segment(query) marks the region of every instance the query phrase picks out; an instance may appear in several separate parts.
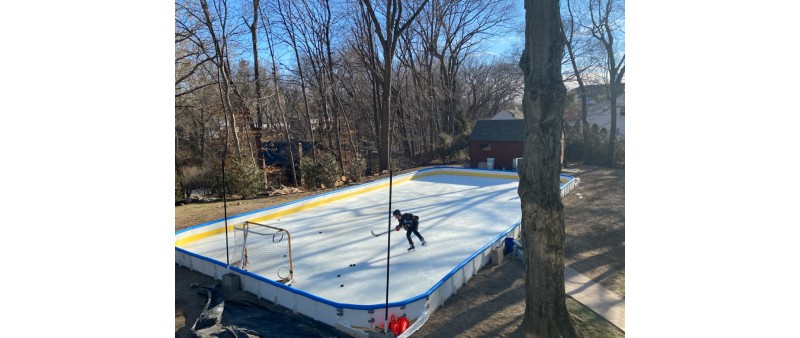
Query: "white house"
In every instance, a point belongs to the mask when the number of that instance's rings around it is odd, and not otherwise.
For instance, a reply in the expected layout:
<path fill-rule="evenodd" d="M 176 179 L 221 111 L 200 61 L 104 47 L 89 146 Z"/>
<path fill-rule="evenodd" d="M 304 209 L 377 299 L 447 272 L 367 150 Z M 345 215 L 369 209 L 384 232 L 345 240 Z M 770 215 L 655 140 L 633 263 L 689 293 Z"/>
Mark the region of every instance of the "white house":
<path fill-rule="evenodd" d="M 604 88 L 597 86 L 587 86 L 587 121 L 589 125 L 597 124 L 599 128 L 606 128 L 610 133 L 611 123 L 610 105 L 607 99 L 603 98 L 599 90 Z M 624 83 L 623 86 L 623 92 L 617 98 L 617 120 L 616 124 L 617 130 L 617 139 L 624 140 L 625 134 L 625 102 Z M 580 103 L 577 104 L 577 112 L 575 111 L 565 113 L 565 120 L 570 126 L 574 126 L 576 122 L 580 119 Z M 577 88 L 572 90 L 577 94 L 579 93 Z"/>

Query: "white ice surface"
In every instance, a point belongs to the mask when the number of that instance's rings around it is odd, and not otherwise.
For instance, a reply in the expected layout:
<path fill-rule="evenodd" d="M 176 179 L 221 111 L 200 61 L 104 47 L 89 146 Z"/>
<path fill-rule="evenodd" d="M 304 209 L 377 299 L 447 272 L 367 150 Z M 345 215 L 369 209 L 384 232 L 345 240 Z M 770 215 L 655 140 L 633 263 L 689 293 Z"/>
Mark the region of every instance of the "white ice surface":
<path fill-rule="evenodd" d="M 518 181 L 500 178 L 438 174 L 413 179 L 393 187 L 391 208 L 412 213 L 420 217 L 419 231 L 429 244 L 423 248 L 415 235 L 411 235 L 417 251 L 407 252 L 408 244 L 404 230 L 391 232 L 391 241 L 389 302 L 403 301 L 426 292 L 458 265 L 521 219 L 520 201 L 517 193 Z M 390 215 L 388 187 L 280 217 L 279 221 L 263 222 L 287 229 L 291 232 L 294 275 L 293 288 L 339 303 L 364 305 L 383 304 L 386 298 L 386 277 L 387 235 L 373 237 L 370 231 L 381 232 L 388 230 Z M 181 246 L 188 251 L 225 262 L 225 234 L 218 234 Z M 233 244 L 233 233 L 229 232 L 229 243 Z M 398 222 L 391 217 L 391 228 Z"/>

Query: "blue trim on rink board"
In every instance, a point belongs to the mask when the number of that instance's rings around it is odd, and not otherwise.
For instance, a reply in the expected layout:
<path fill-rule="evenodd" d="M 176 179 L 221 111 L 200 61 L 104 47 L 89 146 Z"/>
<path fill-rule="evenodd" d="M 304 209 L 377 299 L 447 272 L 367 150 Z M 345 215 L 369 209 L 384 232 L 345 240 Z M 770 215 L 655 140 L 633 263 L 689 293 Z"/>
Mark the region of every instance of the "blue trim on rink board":
<path fill-rule="evenodd" d="M 516 228 L 521 225 L 521 220 L 515 223 L 508 229 L 504 232 L 497 236 L 490 242 L 474 253 L 458 265 L 433 286 L 424 294 L 420 296 L 414 297 L 406 301 L 409 303 L 415 301 L 422 298 L 421 296 L 428 297 L 434 292 L 446 281 L 451 277 L 458 271 L 471 262 L 478 256 L 482 254 L 499 240 L 505 237 Z"/>
<path fill-rule="evenodd" d="M 283 284 L 235 267 L 231 265 L 230 269 L 240 274 L 248 276 L 258 280 L 283 289 L 295 294 L 301 295 L 310 299 L 338 308 L 342 308 L 358 310 L 369 310 L 382 309 L 386 307 L 385 303 L 367 305 L 343 303 L 334 302 L 307 292 L 290 287 Z M 494 238 L 493 240 L 474 253 L 453 269 L 426 292 L 417 296 L 400 301 L 389 303 L 388 307 L 397 307 L 407 305 L 424 298 L 430 297 L 443 283 L 447 281 L 457 272 L 486 250 L 499 240 L 505 237 L 518 226 L 522 223 L 518 221 L 507 230 Z M 181 249 L 176 247 L 176 250 L 194 257 L 213 263 L 222 267 L 226 267 L 225 263 Z"/>
<path fill-rule="evenodd" d="M 301 295 L 310 299 L 338 308 L 361 310 L 371 310 L 382 309 L 386 307 L 386 303 L 372 304 L 368 305 L 358 304 L 340 303 L 332 301 L 301 290 L 296 289 L 291 287 L 239 268 L 231 265 L 230 269 L 237 273 L 251 277 L 258 280 L 283 289 L 295 294 Z M 521 222 L 519 221 L 507 230 L 496 237 L 490 242 L 479 250 L 474 253 L 453 269 L 438 282 L 426 292 L 417 296 L 400 301 L 389 303 L 388 306 L 393 307 L 405 306 L 421 299 L 430 297 L 442 284 L 450 279 L 453 275 L 479 255 L 499 240 L 515 229 Z M 176 247 L 177 251 L 181 252 L 205 261 L 227 268 L 226 264 L 217 260 L 196 254 Z"/>
<path fill-rule="evenodd" d="M 520 226 L 522 221 L 519 220 L 459 264 L 429 289 L 425 293 L 400 301 L 389 303 L 388 307 L 401 307 L 429 297 L 454 275 L 468 264 L 472 263 L 476 257 L 485 253 L 486 250 Z M 235 272 L 255 279 L 324 304 L 337 308 L 359 310 L 371 310 L 384 309 L 388 304 L 382 303 L 365 305 L 334 302 L 307 292 L 299 290 L 231 265 L 230 269 Z M 251 214 L 298 203 L 302 201 L 348 190 L 383 183 L 390 178 L 385 178 L 364 184 L 357 185 L 324 193 L 277 205 L 229 217 L 228 218 L 245 216 Z M 500 173 L 505 173 L 510 171 L 490 169 L 482 169 L 438 166 L 394 176 L 396 178 L 439 169 L 472 171 L 479 170 Z M 225 263 L 175 247 L 176 251 L 209 262 L 224 268 L 228 268 Z M 176 234 L 222 221 L 225 218 L 204 223 L 177 231 Z M 574 177 L 563 174 L 559 176 L 568 178 L 567 182 L 560 184 L 560 191 L 575 181 Z M 476 272 L 481 268 L 477 267 Z"/>
<path fill-rule="evenodd" d="M 281 283 L 268 279 L 264 277 L 230 265 L 230 269 L 235 272 L 255 279 L 283 289 L 292 293 L 297 294 L 333 307 L 358 310 L 369 310 L 382 309 L 387 305 L 384 303 L 370 305 L 352 304 L 334 302 L 304 291 L 296 289 Z M 217 260 L 196 254 L 176 247 L 176 251 L 180 252 L 199 259 L 206 261 L 224 268 L 227 268 L 226 264 Z M 389 307 L 396 307 L 406 305 L 423 297 L 417 296 L 411 301 L 406 300 L 397 302 L 389 303 Z"/>

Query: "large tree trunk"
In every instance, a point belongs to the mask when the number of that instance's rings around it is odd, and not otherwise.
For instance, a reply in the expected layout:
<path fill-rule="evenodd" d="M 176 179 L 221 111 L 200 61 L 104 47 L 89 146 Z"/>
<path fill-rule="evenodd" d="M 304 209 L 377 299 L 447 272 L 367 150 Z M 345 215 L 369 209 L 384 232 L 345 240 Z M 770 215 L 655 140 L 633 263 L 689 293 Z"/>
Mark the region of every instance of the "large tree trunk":
<path fill-rule="evenodd" d="M 561 77 L 561 60 L 564 49 L 564 39 L 560 29 L 559 0 L 525 0 L 526 14 L 525 48 L 520 63 L 524 76 L 523 112 L 526 125 L 525 129 L 524 161 L 519 169 L 520 181 L 518 190 L 522 206 L 522 229 L 526 268 L 525 272 L 526 304 L 522 327 L 525 337 L 577 337 L 567 312 L 564 282 L 564 250 L 565 236 L 563 204 L 560 199 L 559 160 L 561 131 L 566 90 Z"/>

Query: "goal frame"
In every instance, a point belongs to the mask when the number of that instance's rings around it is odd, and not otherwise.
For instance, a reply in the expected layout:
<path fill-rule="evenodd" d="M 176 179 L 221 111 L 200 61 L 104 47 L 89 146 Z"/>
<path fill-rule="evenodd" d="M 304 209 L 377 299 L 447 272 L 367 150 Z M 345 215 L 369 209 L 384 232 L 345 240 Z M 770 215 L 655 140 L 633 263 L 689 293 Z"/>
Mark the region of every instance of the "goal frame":
<path fill-rule="evenodd" d="M 286 229 L 256 222 L 246 221 L 234 227 L 234 236 L 238 230 L 242 232 L 242 243 L 235 243 L 236 250 L 234 252 L 234 256 L 240 247 L 242 253 L 237 257 L 232 257 L 236 260 L 232 264 L 241 269 L 245 269 L 249 263 L 248 245 L 248 241 L 252 239 L 250 234 L 255 234 L 267 237 L 271 236 L 273 243 L 277 243 L 284 239 L 275 241 L 275 234 L 286 235 L 287 247 L 288 269 L 289 271 L 287 276 L 282 276 L 278 273 L 274 274 L 278 277 L 277 281 L 284 284 L 294 282 L 293 264 L 291 238 L 291 233 Z M 269 229 L 275 231 L 272 233 L 266 233 L 257 229 L 251 229 L 252 225 Z"/>

